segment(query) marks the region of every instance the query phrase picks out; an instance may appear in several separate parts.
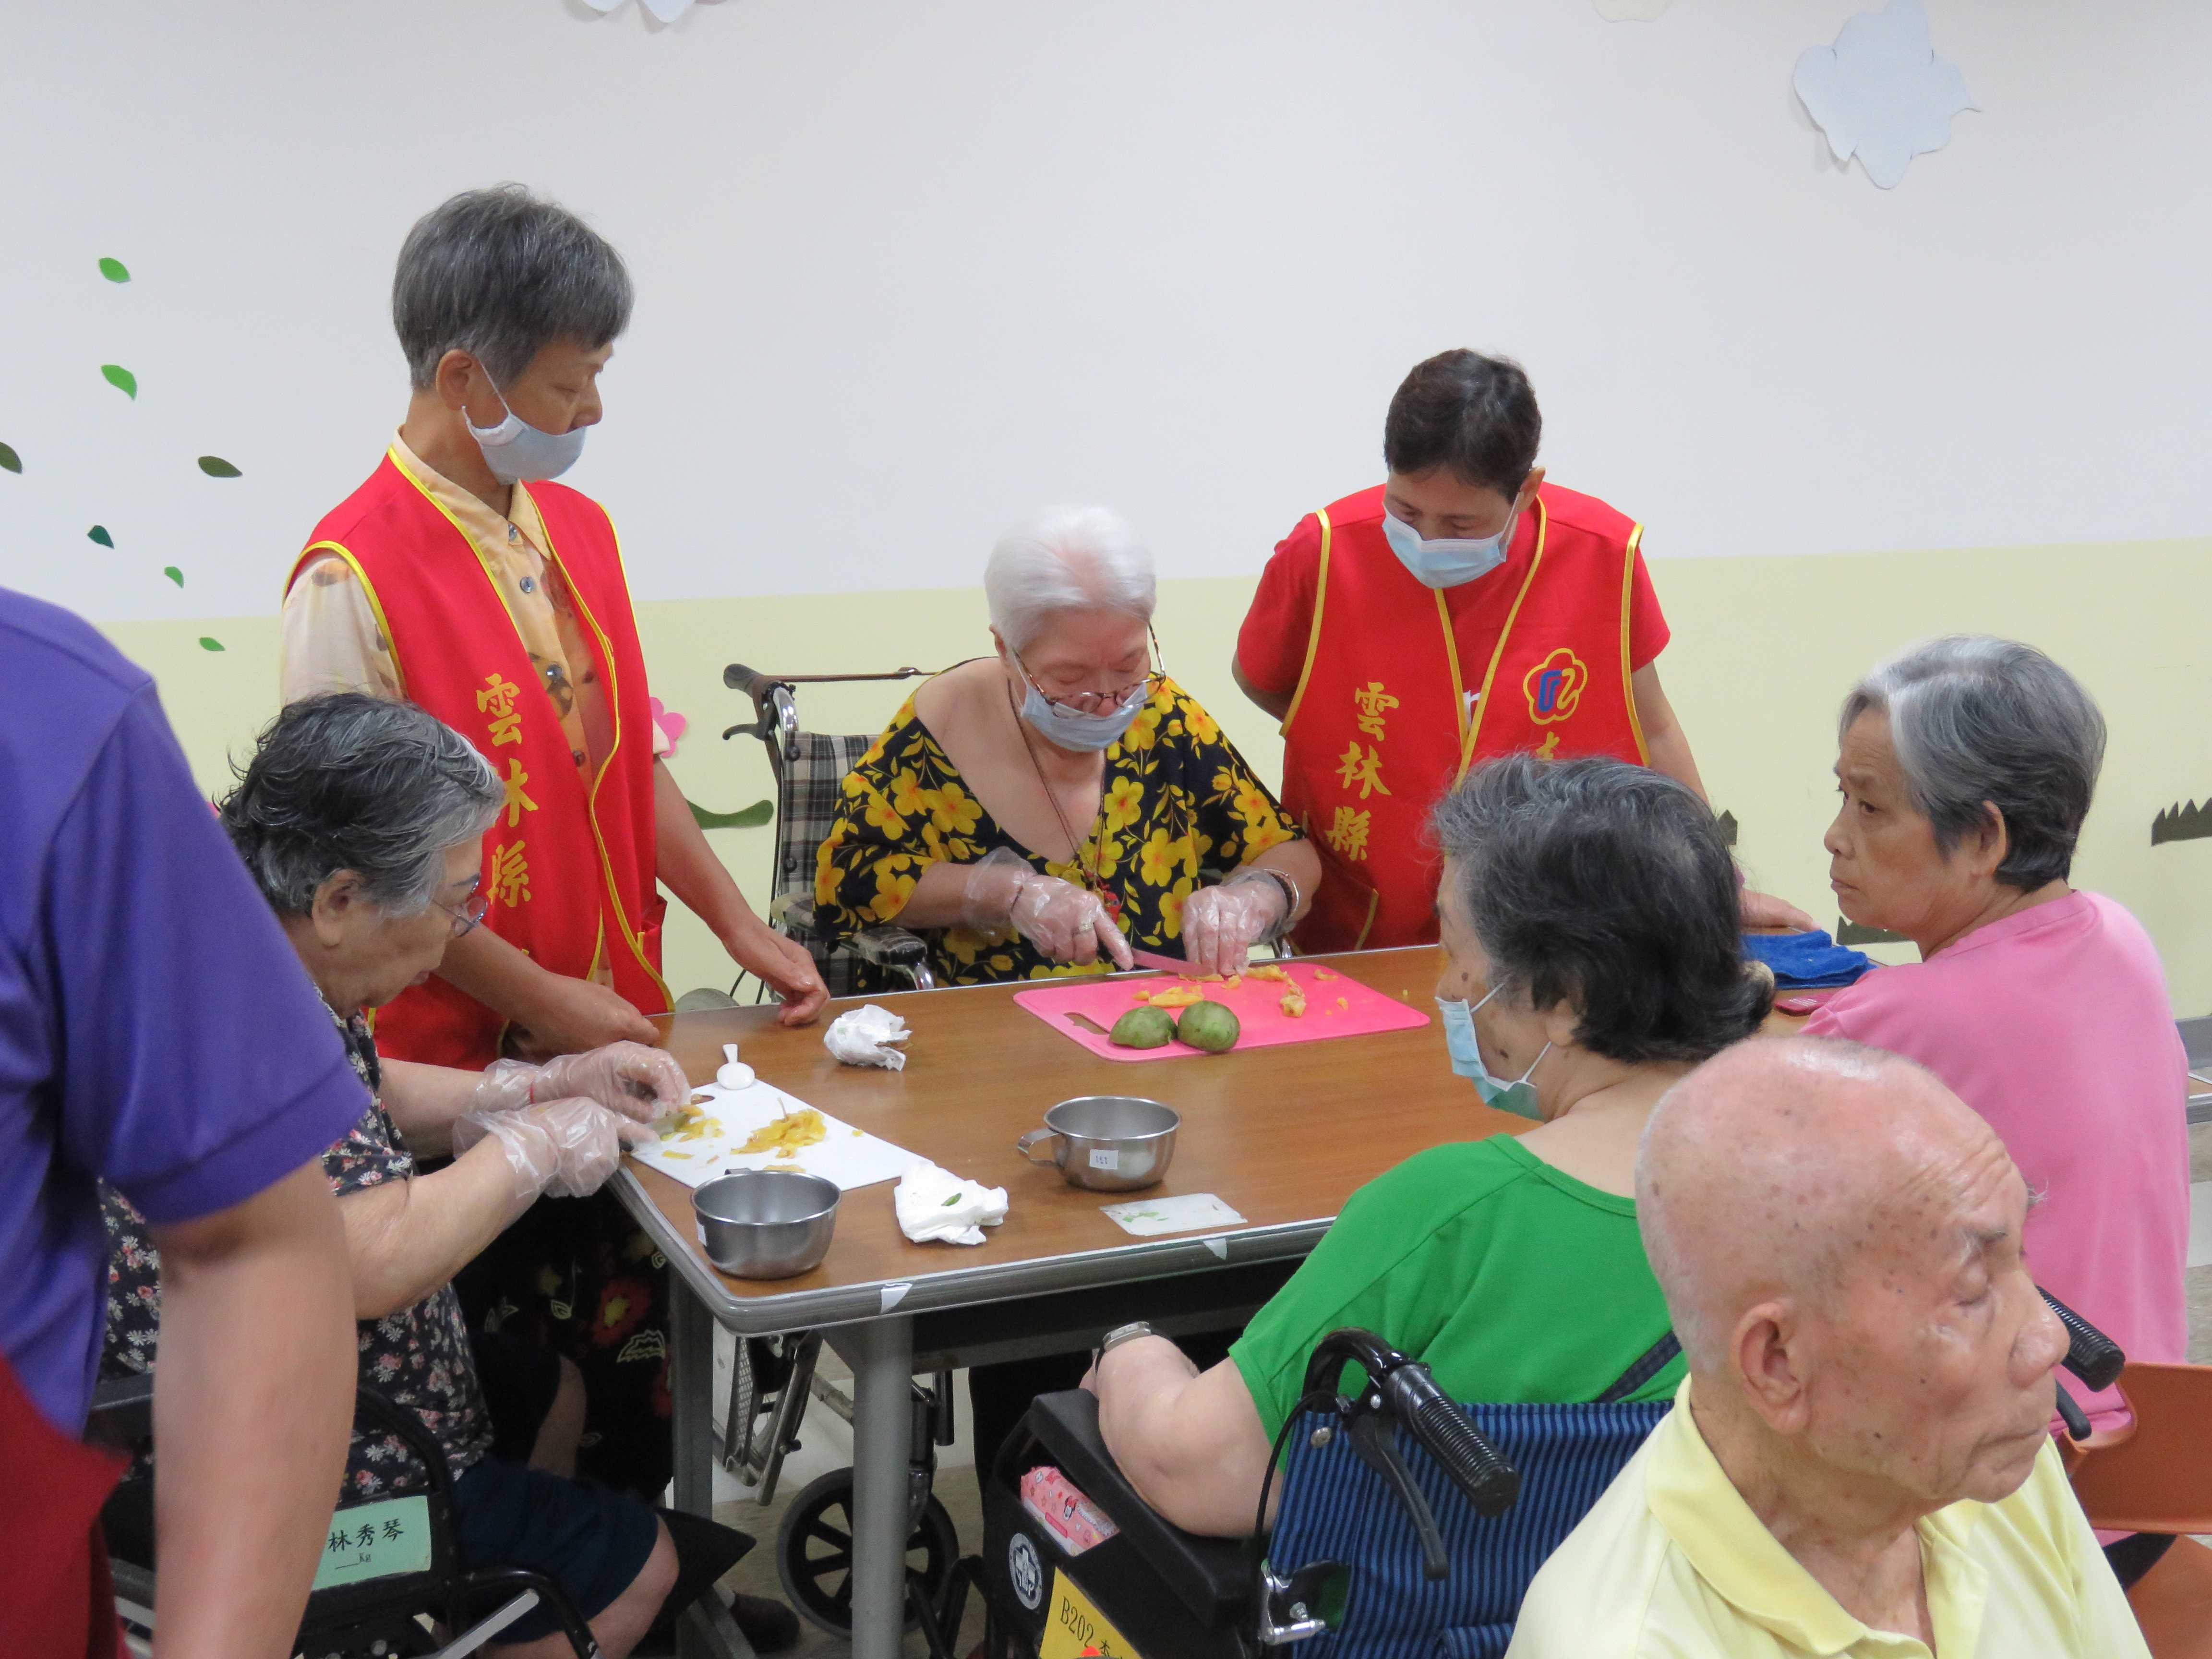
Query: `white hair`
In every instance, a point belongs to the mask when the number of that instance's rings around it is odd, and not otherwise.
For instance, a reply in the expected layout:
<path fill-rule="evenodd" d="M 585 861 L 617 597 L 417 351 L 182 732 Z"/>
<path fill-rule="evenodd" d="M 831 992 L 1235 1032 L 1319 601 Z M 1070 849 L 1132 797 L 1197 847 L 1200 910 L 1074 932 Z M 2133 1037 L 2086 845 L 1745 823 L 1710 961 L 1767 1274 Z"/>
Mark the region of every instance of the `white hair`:
<path fill-rule="evenodd" d="M 1046 508 L 1000 537 L 987 562 L 984 582 L 991 623 L 1011 649 L 1019 652 L 1036 637 L 1048 615 L 1058 611 L 1101 609 L 1119 611 L 1149 623 L 1155 606 L 1156 582 L 1152 556 L 1127 520 L 1109 507 L 1093 506 Z"/>

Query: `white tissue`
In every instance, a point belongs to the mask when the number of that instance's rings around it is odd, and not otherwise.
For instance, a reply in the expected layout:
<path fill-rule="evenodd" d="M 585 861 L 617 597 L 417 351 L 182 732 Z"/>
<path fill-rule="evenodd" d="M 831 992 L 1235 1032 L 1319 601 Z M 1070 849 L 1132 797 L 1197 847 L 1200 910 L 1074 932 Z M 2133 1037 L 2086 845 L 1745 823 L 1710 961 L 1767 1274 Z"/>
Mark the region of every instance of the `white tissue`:
<path fill-rule="evenodd" d="M 903 1235 L 914 1243 L 940 1242 L 975 1246 L 984 1243 L 983 1226 L 1000 1224 L 1007 1212 L 1007 1197 L 1004 1188 L 987 1188 L 963 1179 L 931 1163 L 921 1160 L 908 1168 L 894 1193 L 895 1211 Z"/>
<path fill-rule="evenodd" d="M 715 1080 L 721 1087 L 734 1091 L 752 1087 L 757 1078 L 752 1067 L 739 1061 L 738 1044 L 726 1043 L 722 1046 L 726 1062 L 718 1069 Z"/>
<path fill-rule="evenodd" d="M 865 1005 L 838 1018 L 825 1030 L 824 1045 L 838 1061 L 846 1065 L 876 1066 L 896 1071 L 902 1069 L 908 1057 L 891 1045 L 905 1042 L 911 1034 L 902 1018 L 875 1005 Z"/>

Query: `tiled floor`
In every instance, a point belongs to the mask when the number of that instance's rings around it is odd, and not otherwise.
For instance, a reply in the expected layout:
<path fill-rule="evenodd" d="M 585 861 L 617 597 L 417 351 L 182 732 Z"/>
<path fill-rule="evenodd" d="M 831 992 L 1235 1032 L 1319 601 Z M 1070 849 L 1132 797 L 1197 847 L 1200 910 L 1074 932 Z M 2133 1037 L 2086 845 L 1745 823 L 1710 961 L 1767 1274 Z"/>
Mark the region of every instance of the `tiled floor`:
<path fill-rule="evenodd" d="M 726 1491 L 732 1501 L 717 1503 L 717 1518 L 755 1534 L 760 1543 L 725 1583 L 749 1594 L 781 1596 L 775 1565 L 775 1530 L 792 1498 L 817 1474 L 849 1462 L 850 1432 L 818 1403 L 809 1415 L 803 1450 L 793 1457 L 775 1503 L 765 1510 L 740 1497 L 741 1489 L 718 1482 L 718 1499 Z M 2212 1364 L 2212 1124 L 2192 1129 L 2192 1228 L 2188 1279 L 2191 1362 Z M 981 1540 L 980 1504 L 964 1435 L 941 1466 L 935 1490 L 959 1531 L 963 1547 L 973 1551 Z M 796 1652 L 800 1659 L 842 1659 L 850 1645 L 806 1625 Z M 957 1650 L 965 1655 L 981 1638 L 981 1610 L 971 1604 Z M 908 1638 L 907 1654 L 918 1656 L 927 1650 L 919 1635 Z M 842 1376 L 842 1367 L 825 1353 L 823 1375 Z M 964 1416 L 964 1386 L 956 1386 Z"/>

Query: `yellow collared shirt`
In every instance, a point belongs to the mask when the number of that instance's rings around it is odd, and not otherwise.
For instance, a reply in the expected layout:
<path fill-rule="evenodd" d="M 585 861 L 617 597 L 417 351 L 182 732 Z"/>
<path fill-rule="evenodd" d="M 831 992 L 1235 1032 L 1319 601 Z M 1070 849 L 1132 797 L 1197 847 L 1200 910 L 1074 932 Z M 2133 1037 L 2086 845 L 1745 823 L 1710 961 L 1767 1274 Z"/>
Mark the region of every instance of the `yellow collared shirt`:
<path fill-rule="evenodd" d="M 558 569 L 541 550 L 548 540 L 537 507 L 526 485 L 513 486 L 513 518 L 503 518 L 469 491 L 430 468 L 396 434 L 390 447 L 392 459 L 461 532 L 479 559 L 555 707 L 576 765 L 588 776 L 595 775 L 612 745 L 611 720 L 595 664 Z M 390 699 L 400 696 L 400 677 L 371 606 L 345 560 L 327 553 L 307 562 L 286 594 L 282 612 L 281 696 L 284 703 L 331 691 L 351 690 Z M 653 733 L 655 755 L 666 753 L 669 746 L 656 726 Z"/>
<path fill-rule="evenodd" d="M 1915 1638 L 1870 1629 L 1844 1610 L 1774 1539 L 1737 1492 L 1695 1426 L 1686 1380 L 1668 1415 L 1538 1575 L 1524 1603 L 1507 1659 L 1930 1659 L 1930 1649 Z M 1995 1505 L 1960 1501 L 1923 1519 L 1918 1528 L 1936 1659 L 2149 1659 L 2136 1622 L 2068 1484 L 2055 1446 L 2045 1445 L 2022 1488 Z"/>

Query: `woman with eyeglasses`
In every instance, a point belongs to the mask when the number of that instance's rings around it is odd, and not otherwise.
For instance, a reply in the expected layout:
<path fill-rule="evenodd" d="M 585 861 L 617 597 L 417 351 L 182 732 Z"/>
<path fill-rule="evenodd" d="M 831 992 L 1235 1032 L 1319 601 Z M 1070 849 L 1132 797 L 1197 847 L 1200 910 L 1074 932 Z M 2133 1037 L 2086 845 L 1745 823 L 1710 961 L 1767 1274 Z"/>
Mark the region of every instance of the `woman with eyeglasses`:
<path fill-rule="evenodd" d="M 482 840 L 506 799 L 497 775 L 466 739 L 417 706 L 343 692 L 293 703 L 275 720 L 220 811 L 223 826 L 289 939 L 343 1039 L 362 1088 L 362 1116 L 322 1158 L 345 1226 L 363 1386 L 417 1417 L 445 1455 L 461 1566 L 530 1568 L 561 1581 L 611 1656 L 628 1653 L 653 1623 L 679 1579 L 672 1532 L 639 1496 L 573 1478 L 583 1422 L 581 1376 L 574 1364 L 541 1350 L 542 1388 L 512 1392 L 489 1387 L 453 1279 L 540 1198 L 593 1194 L 616 1170 L 624 1143 L 649 1137 L 644 1122 L 689 1095 L 684 1073 L 665 1052 L 626 1041 L 538 1066 L 503 1060 L 481 1073 L 379 1058 L 368 1015 L 436 970 L 449 944 L 482 921 Z M 161 1264 L 137 1212 L 112 1194 L 105 1206 L 112 1240 L 106 1370 L 145 1370 L 155 1363 Z M 398 1441 L 376 1433 L 355 1437 L 344 1479 L 350 1502 L 420 1489 L 422 1476 Z M 543 1608 L 504 1632 L 505 1652 L 568 1650 Z M 450 1157 L 445 1166 L 423 1174 L 417 1160 Z"/>
<path fill-rule="evenodd" d="M 1151 629 L 1156 586 L 1151 556 L 1118 514 L 1090 507 L 1048 510 L 1004 536 L 993 550 L 984 574 L 995 653 L 963 663 L 923 684 L 844 781 L 836 816 L 817 855 L 817 915 L 834 933 L 896 921 L 926 935 L 940 983 L 985 983 L 1131 966 L 1131 948 L 1183 959 L 1198 974 L 1241 970 L 1252 947 L 1282 937 L 1310 906 L 1321 873 L 1317 855 L 1206 711 L 1159 669 Z"/>

